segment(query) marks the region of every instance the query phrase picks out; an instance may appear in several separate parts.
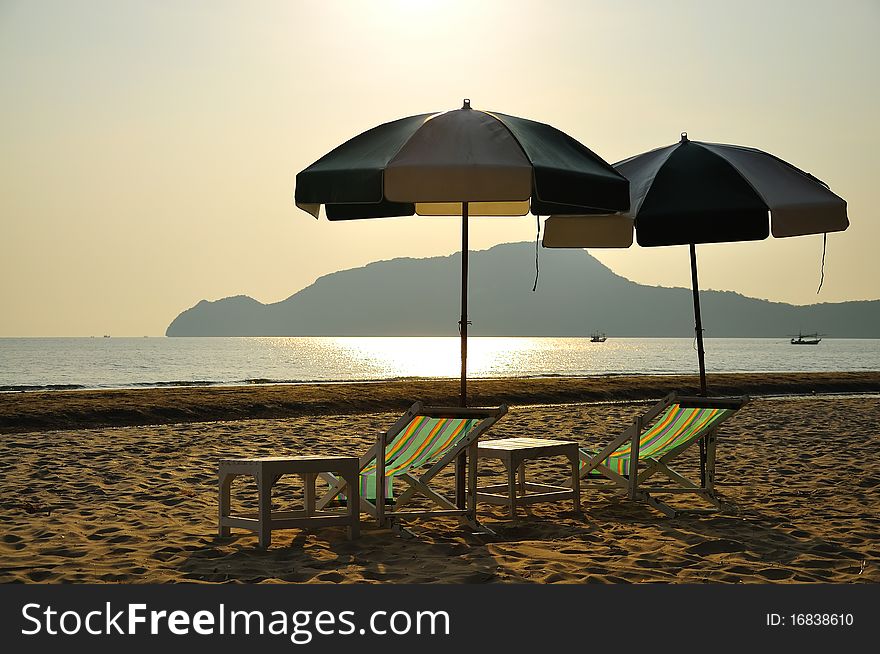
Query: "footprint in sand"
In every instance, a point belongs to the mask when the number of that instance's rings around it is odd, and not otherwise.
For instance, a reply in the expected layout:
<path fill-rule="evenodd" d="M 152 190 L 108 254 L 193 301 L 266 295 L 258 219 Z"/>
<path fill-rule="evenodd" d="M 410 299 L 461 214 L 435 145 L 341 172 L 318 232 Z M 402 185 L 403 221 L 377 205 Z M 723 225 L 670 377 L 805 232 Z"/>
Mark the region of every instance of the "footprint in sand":
<path fill-rule="evenodd" d="M 741 552 L 746 550 L 745 545 L 741 542 L 735 540 L 725 539 L 719 539 L 715 540 L 703 541 L 684 550 L 688 553 L 703 556 L 714 554 Z"/>
<path fill-rule="evenodd" d="M 837 546 L 830 543 L 818 543 L 809 548 L 812 552 L 829 554 L 839 552 L 841 548 Z"/>
<path fill-rule="evenodd" d="M 181 549 L 176 547 L 164 547 L 154 552 L 151 556 L 153 558 L 164 562 L 169 560 L 175 557 L 181 553 Z"/>
<path fill-rule="evenodd" d="M 747 566 L 735 565 L 727 568 L 727 572 L 737 575 L 751 575 L 753 572 L 753 570 Z"/>
<path fill-rule="evenodd" d="M 486 583 L 492 580 L 496 576 L 494 572 L 490 571 L 477 571 L 465 575 L 458 580 L 461 583 Z"/>
<path fill-rule="evenodd" d="M 840 563 L 839 561 L 833 561 L 826 559 L 809 559 L 805 560 L 801 560 L 799 563 L 802 567 L 810 569 L 814 574 L 821 575 L 826 575 L 830 574 L 830 571 L 834 569 L 836 565 Z"/>
<path fill-rule="evenodd" d="M 136 548 L 124 547 L 115 547 L 110 550 L 110 554 L 116 556 L 120 556 L 130 554 L 137 552 Z"/>
<path fill-rule="evenodd" d="M 29 571 L 26 575 L 31 581 L 36 582 L 41 582 L 50 581 L 52 578 L 57 576 L 57 574 L 49 570 L 39 569 Z"/>
<path fill-rule="evenodd" d="M 636 566 L 644 568 L 652 569 L 664 567 L 668 564 L 666 563 L 646 558 L 637 558 L 634 562 Z"/>
<path fill-rule="evenodd" d="M 437 543 L 439 544 L 434 544 L 429 547 L 429 553 L 444 556 L 455 556 L 464 555 L 470 552 L 471 548 L 464 544 L 447 544 Z"/>
<path fill-rule="evenodd" d="M 776 581 L 790 578 L 794 572 L 790 570 L 778 568 L 765 568 L 767 569 L 758 570 L 756 574 L 766 579 Z"/>
<path fill-rule="evenodd" d="M 49 548 L 38 551 L 41 556 L 56 556 L 64 558 L 79 558 L 85 556 L 88 552 L 75 550 L 63 547 L 58 547 L 54 548 Z"/>

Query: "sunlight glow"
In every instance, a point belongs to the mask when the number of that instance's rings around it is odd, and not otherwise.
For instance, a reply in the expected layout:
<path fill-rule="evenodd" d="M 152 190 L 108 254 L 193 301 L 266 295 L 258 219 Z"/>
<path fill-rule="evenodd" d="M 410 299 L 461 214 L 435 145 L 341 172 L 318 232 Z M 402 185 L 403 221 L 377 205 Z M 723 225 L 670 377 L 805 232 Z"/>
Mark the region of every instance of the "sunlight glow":
<path fill-rule="evenodd" d="M 453 337 L 336 337 L 316 340 L 322 343 L 327 356 L 348 358 L 356 368 L 370 371 L 370 376 L 375 378 L 426 377 L 455 378 L 460 375 L 460 339 Z M 558 363 L 555 356 L 547 356 L 547 345 L 560 339 L 541 339 L 506 337 L 477 337 L 468 339 L 468 376 L 474 378 L 496 377 L 528 374 L 536 369 L 550 374 Z M 588 365 L 583 360 L 570 362 L 579 368 L 587 369 Z M 566 349 L 560 340 L 559 346 L 551 346 L 550 350 Z M 277 339 L 278 344 L 283 344 L 287 339 Z"/>

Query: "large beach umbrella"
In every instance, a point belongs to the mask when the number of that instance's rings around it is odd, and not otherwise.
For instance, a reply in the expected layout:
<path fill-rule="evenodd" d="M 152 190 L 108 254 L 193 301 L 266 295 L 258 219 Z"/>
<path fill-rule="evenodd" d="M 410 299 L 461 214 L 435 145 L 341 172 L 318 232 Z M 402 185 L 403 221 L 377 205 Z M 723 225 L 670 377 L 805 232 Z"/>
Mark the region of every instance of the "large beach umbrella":
<path fill-rule="evenodd" d="M 372 128 L 332 150 L 296 176 L 295 204 L 317 218 L 322 204 L 330 221 L 399 216 L 461 216 L 462 252 L 460 333 L 461 339 L 461 405 L 466 406 L 468 231 L 468 216 L 548 215 L 562 208 L 580 214 L 622 211 L 629 207 L 628 183 L 624 176 L 575 139 L 546 124 L 494 112 L 472 109 L 467 99 L 461 109 L 406 117 Z"/>
<path fill-rule="evenodd" d="M 627 215 L 580 216 L 576 208 L 556 212 L 546 222 L 543 244 L 547 247 L 629 247 L 633 241 L 633 227 L 639 246 L 689 245 L 690 252 L 696 337 L 702 395 L 707 392 L 695 244 L 763 240 L 769 236 L 788 237 L 842 231 L 849 226 L 845 201 L 830 190 L 827 184 L 777 157 L 754 148 L 692 141 L 683 132 L 680 142 L 629 158 L 614 164 L 614 168 L 630 180 L 630 209 Z"/>

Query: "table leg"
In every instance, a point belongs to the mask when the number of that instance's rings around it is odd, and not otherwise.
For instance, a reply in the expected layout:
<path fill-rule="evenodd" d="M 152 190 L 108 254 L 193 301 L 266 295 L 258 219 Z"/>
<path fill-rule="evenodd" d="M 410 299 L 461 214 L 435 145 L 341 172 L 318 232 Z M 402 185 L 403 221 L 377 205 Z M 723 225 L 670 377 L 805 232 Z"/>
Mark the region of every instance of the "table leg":
<path fill-rule="evenodd" d="M 260 472 L 256 477 L 258 488 L 259 497 L 258 528 L 259 546 L 262 548 L 268 548 L 271 543 L 271 492 L 273 478 Z"/>
<path fill-rule="evenodd" d="M 518 474 L 518 479 L 520 490 L 520 496 L 526 496 L 525 473 L 525 461 L 522 461 L 519 465 L 517 470 Z"/>
<path fill-rule="evenodd" d="M 221 538 L 229 536 L 231 532 L 229 527 L 222 524 L 224 518 L 229 516 L 230 512 L 230 504 L 231 484 L 235 476 L 226 472 L 222 468 L 219 473 L 219 504 L 218 527 L 218 534 Z"/>
<path fill-rule="evenodd" d="M 315 512 L 315 485 L 316 473 L 303 473 L 302 476 L 304 484 L 304 505 L 307 517 L 313 516 Z"/>
<path fill-rule="evenodd" d="M 507 464 L 508 485 L 509 501 L 509 514 L 511 518 L 514 518 L 516 513 L 516 476 L 517 462 L 510 460 L 506 462 Z"/>

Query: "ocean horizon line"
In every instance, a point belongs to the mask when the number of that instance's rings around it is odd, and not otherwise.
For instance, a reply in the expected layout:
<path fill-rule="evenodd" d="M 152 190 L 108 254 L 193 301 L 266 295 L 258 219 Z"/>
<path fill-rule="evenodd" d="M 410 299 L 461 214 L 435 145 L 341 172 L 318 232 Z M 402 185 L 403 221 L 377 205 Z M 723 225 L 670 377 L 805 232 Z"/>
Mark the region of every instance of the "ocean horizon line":
<path fill-rule="evenodd" d="M 288 338 L 292 339 L 351 338 L 376 339 L 380 338 L 407 339 L 423 338 L 438 339 L 438 338 L 460 340 L 459 335 L 396 335 L 392 334 L 374 335 L 331 334 L 311 335 L 255 335 L 245 336 L 217 335 L 195 336 L 168 336 L 163 334 L 151 335 L 110 335 L 97 336 L 91 335 L 86 336 L 54 335 L 28 336 L 0 336 L 0 341 L 23 340 L 96 340 L 104 338 L 120 340 L 163 339 L 178 341 L 189 340 L 238 339 L 273 339 Z M 468 335 L 469 340 L 493 338 L 514 339 L 590 339 L 592 334 L 572 335 Z M 787 339 L 798 334 L 781 334 L 774 336 L 714 336 L 704 335 L 704 340 L 770 340 Z M 694 340 L 693 334 L 674 336 L 636 335 L 617 335 L 605 333 L 608 339 L 653 339 L 662 340 L 685 339 Z M 880 340 L 880 336 L 874 337 L 852 336 L 836 336 L 828 334 L 822 336 L 823 340 Z M 809 332 L 803 331 L 804 336 Z"/>

